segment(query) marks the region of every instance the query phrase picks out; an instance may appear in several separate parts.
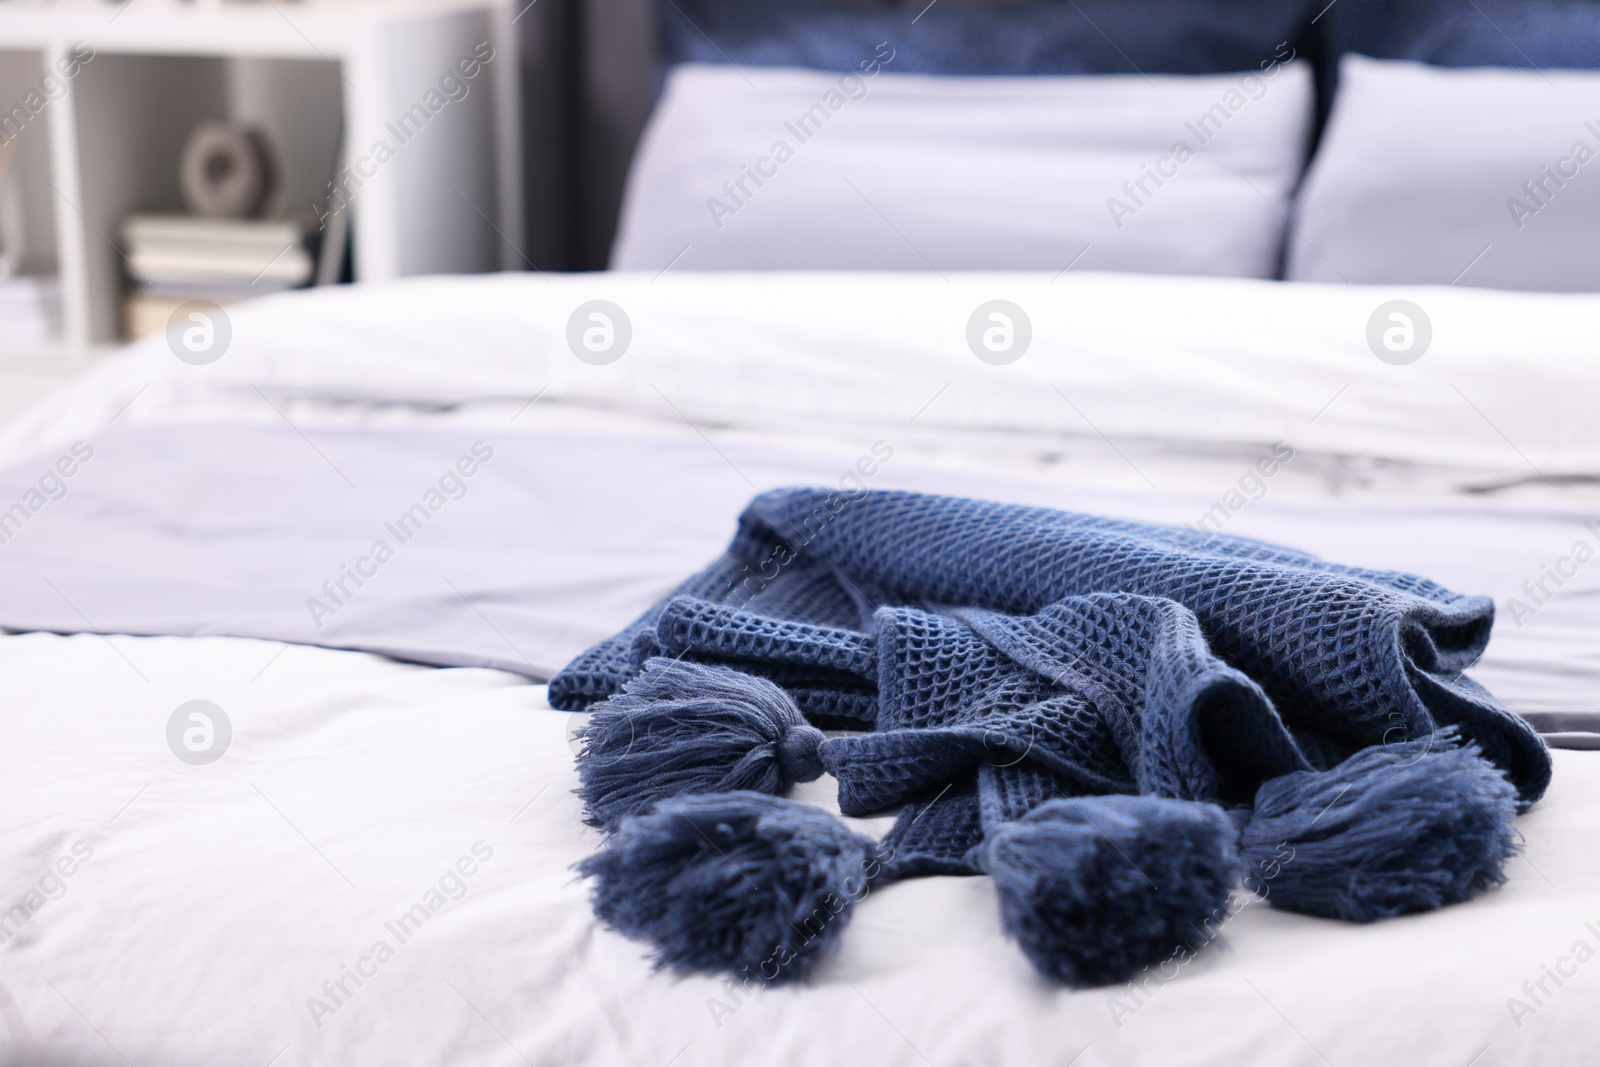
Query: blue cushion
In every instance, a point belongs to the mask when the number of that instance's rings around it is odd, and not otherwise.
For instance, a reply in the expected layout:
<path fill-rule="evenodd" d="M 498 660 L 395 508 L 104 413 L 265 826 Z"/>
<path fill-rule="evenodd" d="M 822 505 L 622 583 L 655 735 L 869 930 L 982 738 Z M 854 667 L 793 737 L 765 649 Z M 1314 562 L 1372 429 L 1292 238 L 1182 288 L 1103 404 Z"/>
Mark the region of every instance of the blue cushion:
<path fill-rule="evenodd" d="M 1407 0 L 1339 0 L 1320 21 L 1333 55 L 1354 52 L 1378 58 L 1413 60 L 1446 67 L 1500 66 L 1504 67 L 1600 69 L 1600 4 L 1592 0 Z"/>
<path fill-rule="evenodd" d="M 1197 74 L 1252 70 L 1299 52 L 1303 30 L 1316 10 L 1308 4 L 1279 0 L 1046 0 L 1005 5 L 966 6 L 946 1 L 922 10 L 922 0 L 893 8 L 782 3 L 771 0 L 669 0 L 662 4 L 663 56 L 667 63 L 700 62 L 850 71 L 875 58 L 880 43 L 887 42 L 894 56 L 886 68 L 896 72 L 956 75 L 1015 75 L 1164 73 Z"/>

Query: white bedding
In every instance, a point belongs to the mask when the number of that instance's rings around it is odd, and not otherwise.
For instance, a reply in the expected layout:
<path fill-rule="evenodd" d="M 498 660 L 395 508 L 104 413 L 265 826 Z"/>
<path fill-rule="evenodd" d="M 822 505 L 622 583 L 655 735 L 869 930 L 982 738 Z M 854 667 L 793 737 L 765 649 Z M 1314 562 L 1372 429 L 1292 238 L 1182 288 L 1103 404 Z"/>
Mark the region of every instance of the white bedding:
<path fill-rule="evenodd" d="M 1600 759 L 1558 750 L 1554 785 L 1540 808 L 1519 822 L 1529 842 L 1506 887 L 1469 905 L 1361 929 L 1247 906 L 1192 970 L 1117 1024 L 1108 990 L 1072 993 L 1046 988 L 1001 933 L 987 879 L 922 878 L 876 891 L 861 904 L 840 954 L 803 989 L 770 991 L 739 1007 L 710 979 L 653 976 L 639 947 L 597 927 L 567 869 L 599 840 L 580 824 L 565 714 L 545 710 L 541 690 L 494 672 L 407 667 L 363 655 L 225 639 L 137 639 L 31 635 L 0 640 L 0 681 L 12 709 L 3 773 L 5 897 L 12 900 L 81 839 L 93 854 L 1 952 L 0 1036 L 17 1063 L 268 1064 L 609 1064 L 697 1064 L 856 1062 L 883 1064 L 1067 1063 L 1087 1045 L 1081 1064 L 1465 1064 L 1492 1043 L 1481 1064 L 1577 1064 L 1593 1046 L 1598 967 L 1588 966 L 1519 1030 L 1505 1003 L 1599 924 Z M 172 707 L 200 696 L 227 708 L 236 728 L 231 751 L 208 769 L 183 766 L 166 748 L 161 732 Z M 494 854 L 405 945 L 386 929 L 481 840 Z M 306 1003 L 382 938 L 395 954 L 318 1029 Z M 803 795 L 827 803 L 826 783 L 813 783 Z"/>
<path fill-rule="evenodd" d="M 0 753 L 0 909 L 39 889 L 42 904 L 0 948 L 0 1062 L 218 1064 L 735 1064 L 837 1061 L 885 1064 L 1574 1064 L 1591 1062 L 1600 966 L 1572 956 L 1579 940 L 1600 951 L 1600 758 L 1558 750 L 1552 791 L 1519 825 L 1528 843 L 1506 886 L 1464 906 L 1367 928 L 1246 907 L 1188 973 L 1145 999 L 1047 988 L 1001 934 L 987 879 L 925 878 L 877 890 L 858 908 L 841 953 L 805 986 L 738 1001 L 713 980 L 654 975 L 641 948 L 596 925 L 568 868 L 598 842 L 580 822 L 567 715 L 547 709 L 541 688 L 497 671 L 424 669 L 367 656 L 249 640 L 29 635 L 0 636 L 0 687 L 9 742 Z M 558 660 L 717 552 L 752 487 L 837 477 L 890 427 L 897 452 L 871 484 L 973 493 L 1178 522 L 1199 518 L 1274 440 L 1293 440 L 1298 456 L 1224 527 L 1357 563 L 1413 569 L 1504 603 L 1600 516 L 1592 489 L 1534 484 L 1483 497 L 1433 492 L 1457 483 L 1600 471 L 1596 409 L 1600 378 L 1586 349 L 1600 300 L 1423 290 L 1406 294 L 1436 310 L 1436 359 L 1392 368 L 1364 349 L 1364 318 L 1391 291 L 1096 277 L 769 279 L 664 277 L 446 279 L 265 301 L 235 315 L 235 351 L 206 369 L 178 363 L 154 341 L 52 398 L 0 446 L 7 463 L 116 422 L 292 418 L 313 448 L 319 425 L 474 421 L 571 449 L 596 432 L 634 441 L 653 462 L 619 466 L 616 485 L 678 506 L 639 510 L 626 540 L 581 562 L 551 559 L 584 626 L 538 653 Z M 1593 563 L 1519 628 L 1503 616 L 1478 676 L 1517 710 L 1594 710 L 1600 672 L 1600 563 Z M 961 340 L 967 306 L 998 292 L 1038 310 L 1035 350 L 1008 368 L 979 364 Z M 573 360 L 561 340 L 570 309 L 599 296 L 626 306 L 636 323 L 633 354 L 604 369 Z M 166 745 L 168 716 L 193 698 L 221 705 L 235 731 L 227 754 L 208 767 L 180 763 Z M 464 857 L 460 886 L 403 945 L 388 928 Z M 324 988 L 350 966 L 371 972 L 336 1002 Z M 812 390 L 831 390 L 825 419 L 804 422 Z M 47 875 L 82 840 L 70 877 Z M 826 778 L 800 794 L 830 804 Z M 606 609 L 577 610 L 603 586 Z"/>
<path fill-rule="evenodd" d="M 893 428 L 896 441 L 963 458 L 978 450 L 1007 464 L 1138 487 L 1149 485 L 1103 441 L 1164 455 L 1223 450 L 1230 470 L 1261 446 L 1283 439 L 1319 462 L 1318 476 L 1362 480 L 1372 462 L 1437 465 L 1454 473 L 1529 478 L 1600 472 L 1600 363 L 1593 355 L 1600 306 L 1594 295 L 1509 293 L 1435 286 L 1376 287 L 1071 272 L 1059 274 L 614 274 L 416 279 L 358 290 L 332 288 L 283 294 L 232 310 L 233 342 L 224 357 L 204 367 L 183 364 L 155 337 L 53 397 L 0 436 L 0 461 L 14 461 L 106 426 L 185 418 L 279 421 L 279 406 L 314 401 L 296 419 L 368 421 L 411 417 L 396 405 L 471 405 L 455 415 L 505 426 L 536 395 L 541 420 L 560 409 L 612 410 L 680 426 L 686 414 L 708 425 L 858 442 L 865 432 Z M 1018 304 L 1032 320 L 1032 345 L 1004 367 L 982 363 L 967 345 L 967 322 L 979 305 L 998 298 Z M 574 359 L 566 341 L 569 318 L 595 298 L 616 303 L 632 321 L 632 343 L 621 359 L 600 367 Z M 1377 359 L 1367 343 L 1369 319 L 1397 297 L 1418 304 L 1430 319 L 1433 338 L 1418 360 L 1399 367 Z M 1165 478 L 1145 470 L 1159 488 L 1182 486 L 1192 467 Z"/>

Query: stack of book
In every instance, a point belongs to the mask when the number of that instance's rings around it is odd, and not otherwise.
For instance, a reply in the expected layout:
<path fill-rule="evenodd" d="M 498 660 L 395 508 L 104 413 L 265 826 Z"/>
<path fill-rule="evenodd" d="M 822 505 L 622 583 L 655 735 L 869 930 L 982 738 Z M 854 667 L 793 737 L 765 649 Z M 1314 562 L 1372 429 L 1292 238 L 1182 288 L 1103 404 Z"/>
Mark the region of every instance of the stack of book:
<path fill-rule="evenodd" d="M 181 216 L 137 215 L 129 217 L 122 228 L 123 249 L 132 286 L 124 301 L 124 329 L 130 339 L 164 330 L 173 311 L 188 300 L 205 300 L 220 305 L 310 283 L 315 263 L 307 245 L 307 226 L 295 221 L 240 220 Z"/>

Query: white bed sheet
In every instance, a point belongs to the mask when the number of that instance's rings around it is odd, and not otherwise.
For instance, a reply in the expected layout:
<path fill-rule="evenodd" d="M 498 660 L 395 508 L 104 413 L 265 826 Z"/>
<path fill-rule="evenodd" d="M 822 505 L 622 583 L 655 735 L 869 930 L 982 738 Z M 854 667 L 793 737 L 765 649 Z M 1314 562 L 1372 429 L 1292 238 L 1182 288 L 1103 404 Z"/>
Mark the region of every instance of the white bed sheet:
<path fill-rule="evenodd" d="M 1537 1005 L 1525 990 L 1584 943 L 1600 951 L 1600 758 L 1559 751 L 1550 795 L 1519 823 L 1528 843 L 1506 886 L 1463 907 L 1360 928 L 1247 906 L 1182 978 L 1140 1001 L 1046 987 L 1002 935 L 987 879 L 925 878 L 877 890 L 859 907 L 839 954 L 802 989 L 768 991 L 741 1003 L 714 980 L 653 975 L 641 947 L 597 926 L 568 867 L 599 840 L 580 823 L 567 715 L 548 710 L 540 688 L 496 671 L 423 669 L 362 655 L 246 640 L 28 635 L 0 636 L 0 690 L 10 743 L 0 753 L 0 908 L 21 900 L 79 840 L 93 853 L 0 949 L 0 1063 L 733 1064 L 837 1061 L 891 1064 L 1584 1064 L 1600 1041 L 1593 1015 L 1600 965 L 1585 962 Z M 651 464 L 633 488 L 677 508 L 640 511 L 630 551 L 608 550 L 628 583 L 587 625 L 615 625 L 720 548 L 752 486 L 837 476 L 884 422 L 867 418 L 867 400 L 926 392 L 923 372 L 890 374 L 862 355 L 914 357 L 882 337 L 850 347 L 847 330 L 869 302 L 827 278 L 816 285 L 845 304 L 787 341 L 762 324 L 773 289 L 749 287 L 750 304 L 725 303 L 739 279 L 677 287 L 669 301 L 640 279 L 417 282 L 336 302 L 321 294 L 240 311 L 240 358 L 191 369 L 150 345 L 69 389 L 16 431 L 6 447 L 20 455 L 111 421 L 292 417 L 310 436 L 327 422 L 477 420 L 572 447 L 576 427 L 628 435 L 683 480 L 665 485 Z M 1195 518 L 1237 479 L 1261 430 L 1297 411 L 1299 388 L 1363 371 L 1341 341 L 1317 348 L 1316 333 L 1374 295 L 1327 290 L 1320 302 L 1279 287 L 1154 284 L 1144 299 L 1164 308 L 1226 305 L 1208 328 L 1187 334 L 1161 316 L 1122 320 L 1133 367 L 1105 362 L 1088 374 L 1063 340 L 1058 366 L 1026 379 L 964 378 L 938 432 L 908 441 L 872 484 L 989 495 L 1175 522 Z M 1546 491 L 1477 499 L 1321 492 L 1349 482 L 1290 475 L 1229 519 L 1228 532 L 1283 540 L 1348 562 L 1419 570 L 1457 588 L 1509 598 L 1597 514 L 1592 496 Z M 1600 672 L 1600 573 L 1582 572 L 1520 629 L 1501 622 L 1477 676 L 1519 710 L 1593 710 Z M 1481 424 L 1430 450 L 1399 412 L 1444 410 L 1427 390 L 1515 376 L 1494 353 L 1529 309 L 1555 308 L 1577 323 L 1597 303 L 1485 298 L 1496 314 L 1442 292 L 1441 301 L 1478 324 L 1458 374 L 1374 389 L 1365 413 L 1394 404 L 1394 417 L 1345 424 L 1389 462 L 1437 462 L 1449 447 L 1496 465 Z M 1178 442 L 1122 463 L 1129 442 L 1053 458 L 987 435 L 981 411 L 1049 385 L 1079 380 L 1119 430 Z M 601 382 L 559 365 L 548 319 L 590 292 L 625 296 L 674 329 L 650 362 Z M 859 405 L 824 431 L 800 433 L 779 381 L 763 391 L 757 364 L 810 355 Z M 236 730 L 227 755 L 205 768 L 179 763 L 164 740 L 168 715 L 191 698 L 222 705 Z M 494 853 L 405 945 L 387 928 L 479 841 Z M 1596 398 L 1574 341 L 1548 333 L 1525 375 L 1566 381 L 1568 404 Z M 671 374 L 697 413 L 741 414 L 733 429 L 667 417 L 644 391 Z M 903 324 L 950 294 L 888 278 L 874 298 Z M 1583 461 L 1587 429 L 1557 427 L 1517 442 L 1538 460 Z M 325 990 L 382 938 L 395 952 L 339 1006 Z M 1204 389 L 1245 427 L 1176 417 Z M 1231 321 L 1248 308 L 1286 332 L 1279 354 Z M 1070 280 L 1128 312 L 1139 294 L 1121 282 Z M 543 382 L 562 400 L 519 412 Z M 729 342 L 697 357 L 700 328 Z M 831 805 L 826 778 L 800 795 Z M 737 408 L 735 384 L 768 406 Z M 525 329 L 518 360 L 496 354 Z M 314 1020 L 310 997 L 339 1010 Z M 1231 349 L 1256 371 L 1227 370 Z M 1068 287 L 1092 322 L 1094 300 Z M 1513 1018 L 1512 996 L 1538 1009 Z"/>
<path fill-rule="evenodd" d="M 443 407 L 503 425 L 536 395 L 542 406 L 617 411 L 660 421 L 850 439 L 887 427 L 907 446 L 1053 470 L 1082 456 L 1073 478 L 1115 477 L 1122 485 L 1147 484 L 1118 455 L 1216 452 L 1237 469 L 1239 450 L 1285 440 L 1331 476 L 1372 462 L 1445 467 L 1464 479 L 1600 474 L 1600 363 L 1592 354 L 1600 322 L 1600 295 L 1495 292 L 1438 286 L 1341 286 L 1072 272 L 1058 274 L 706 273 L 460 276 L 286 293 L 230 309 L 232 346 L 209 366 L 181 364 L 157 336 L 60 391 L 0 435 L 0 463 L 18 460 L 105 427 L 185 418 L 394 420 Z M 967 343 L 969 318 L 995 298 L 1013 302 L 1032 320 L 1032 343 L 1015 363 L 981 363 Z M 575 358 L 566 338 L 571 317 L 595 299 L 608 301 L 628 315 L 633 339 L 621 359 L 599 367 Z M 1380 307 L 1399 298 L 1422 307 L 1432 328 L 1428 349 L 1408 366 L 1380 362 L 1368 345 L 1368 324 Z"/>
<path fill-rule="evenodd" d="M 803 988 L 765 991 L 741 1004 L 714 979 L 654 975 L 639 946 L 597 926 L 567 867 L 599 843 L 580 820 L 566 714 L 546 710 L 541 689 L 492 671 L 419 669 L 364 655 L 240 640 L 28 635 L 0 639 L 0 685 L 14 709 L 3 764 L 3 899 L 14 900 L 81 840 L 93 853 L 0 952 L 0 1042 L 10 1063 L 165 1064 L 725 1064 L 849 1062 L 884 1064 L 1272 1064 L 1538 1065 L 1591 1063 L 1600 966 L 1584 966 L 1519 1028 L 1506 1003 L 1593 934 L 1600 921 L 1600 758 L 1558 750 L 1550 795 L 1519 823 L 1528 843 L 1506 886 L 1462 907 L 1361 928 L 1246 906 L 1182 977 L 1140 1001 L 1116 989 L 1070 992 L 1045 986 L 1001 933 L 988 879 L 924 878 L 873 891 L 857 909 L 840 953 Z M 227 709 L 236 729 L 230 752 L 209 768 L 178 764 L 161 736 L 171 707 L 200 696 Z M 388 928 L 479 841 L 493 853 L 405 944 Z M 330 1014 L 314 1013 L 309 998 L 337 1004 L 322 987 L 358 965 L 372 974 Z M 831 804 L 827 780 L 803 788 L 806 799 Z M 362 964 L 381 939 L 394 958 Z"/>

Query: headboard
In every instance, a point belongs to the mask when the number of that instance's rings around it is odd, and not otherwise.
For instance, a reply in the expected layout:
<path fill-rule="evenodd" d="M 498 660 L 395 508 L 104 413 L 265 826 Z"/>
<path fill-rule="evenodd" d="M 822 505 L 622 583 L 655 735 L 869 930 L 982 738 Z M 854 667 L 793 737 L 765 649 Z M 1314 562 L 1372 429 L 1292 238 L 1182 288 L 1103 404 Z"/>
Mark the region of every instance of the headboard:
<path fill-rule="evenodd" d="M 629 163 L 655 100 L 659 75 L 657 0 L 581 0 L 580 131 L 578 150 L 580 176 L 575 193 L 578 221 L 577 264 L 578 269 L 604 269 L 615 232 Z"/>

